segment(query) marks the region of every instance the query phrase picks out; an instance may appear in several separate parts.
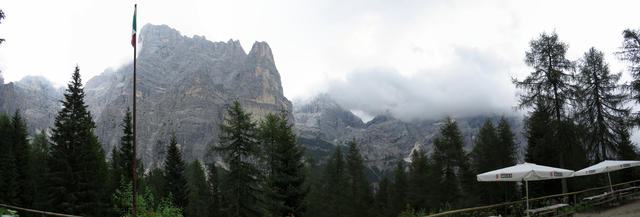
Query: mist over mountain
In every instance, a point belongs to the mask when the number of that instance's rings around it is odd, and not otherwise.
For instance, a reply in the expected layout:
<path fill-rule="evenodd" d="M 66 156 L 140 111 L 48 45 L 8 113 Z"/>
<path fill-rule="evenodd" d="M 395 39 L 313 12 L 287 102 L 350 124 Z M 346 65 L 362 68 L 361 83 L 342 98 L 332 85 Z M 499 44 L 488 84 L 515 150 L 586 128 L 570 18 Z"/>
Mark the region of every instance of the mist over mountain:
<path fill-rule="evenodd" d="M 485 76 L 468 74 L 473 81 L 440 79 L 429 80 L 428 73 L 411 78 L 394 75 L 388 70 L 364 70 L 353 74 L 343 81 L 332 84 L 327 93 L 318 95 L 308 100 L 300 100 L 294 105 L 284 96 L 279 74 L 269 44 L 262 42 L 255 42 L 247 54 L 238 41 L 212 42 L 201 36 L 186 37 L 168 26 L 147 24 L 140 30 L 137 72 L 137 125 L 138 153 L 148 169 L 160 166 L 165 156 L 165 149 L 170 135 L 175 134 L 186 162 L 197 158 L 209 163 L 217 160 L 210 147 L 218 142 L 219 126 L 226 112 L 226 105 L 236 99 L 257 121 L 266 114 L 284 112 L 294 125 L 299 142 L 321 162 L 335 147 L 353 139 L 358 142 L 371 178 L 376 179 L 389 172 L 398 160 L 406 159 L 414 149 L 432 150 L 432 140 L 438 135 L 441 123 L 447 115 L 453 115 L 463 133 L 466 149 L 470 150 L 475 135 L 486 118 L 497 120 L 500 115 L 506 114 L 519 138 L 520 144 L 524 145 L 521 135 L 522 123 L 521 118 L 509 112 L 497 113 L 505 110 L 505 105 L 496 98 L 507 97 L 500 95 L 491 96 L 492 91 L 472 86 L 473 82 L 481 82 Z M 96 123 L 95 132 L 109 155 L 112 148 L 119 144 L 122 133 L 121 124 L 126 108 L 132 106 L 132 63 L 116 69 L 109 69 L 87 81 L 85 87 L 85 100 Z M 11 112 L 19 109 L 26 119 L 31 132 L 51 126 L 60 106 L 63 90 L 55 87 L 43 77 L 25 77 L 21 81 L 0 85 L 0 109 Z M 375 117 L 365 123 L 350 110 L 360 110 Z"/>

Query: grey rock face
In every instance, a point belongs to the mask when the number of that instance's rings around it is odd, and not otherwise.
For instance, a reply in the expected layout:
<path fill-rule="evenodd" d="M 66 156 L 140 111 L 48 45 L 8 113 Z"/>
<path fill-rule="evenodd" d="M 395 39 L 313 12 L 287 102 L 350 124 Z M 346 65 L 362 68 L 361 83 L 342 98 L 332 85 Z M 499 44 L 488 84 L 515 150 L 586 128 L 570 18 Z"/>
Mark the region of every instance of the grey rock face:
<path fill-rule="evenodd" d="M 7 112 L 11 115 L 18 109 L 21 115 L 25 118 L 28 128 L 29 133 L 39 132 L 40 130 L 49 128 L 53 123 L 58 110 L 60 109 L 63 90 L 55 88 L 49 81 L 42 77 L 38 76 L 28 76 L 17 82 L 13 82 L 5 84 L 0 84 L 0 112 Z"/>
<path fill-rule="evenodd" d="M 146 24 L 140 32 L 140 48 L 137 59 L 137 126 L 138 150 L 147 168 L 158 167 L 163 160 L 161 156 L 171 134 L 175 133 L 184 158 L 187 162 L 197 158 L 209 162 L 214 161 L 210 146 L 218 143 L 219 127 L 226 112 L 226 105 L 238 100 L 246 111 L 251 112 L 256 121 L 267 114 L 293 110 L 291 102 L 284 97 L 279 74 L 276 68 L 270 47 L 265 42 L 256 42 L 250 52 L 246 54 L 238 41 L 218 42 L 211 42 L 199 36 L 189 37 L 183 36 L 177 31 L 165 25 L 154 25 Z M 126 107 L 132 106 L 132 64 L 114 71 L 108 70 L 88 82 L 85 89 L 87 102 L 96 122 L 96 132 L 107 151 L 117 145 L 122 134 L 120 125 Z"/>
<path fill-rule="evenodd" d="M 294 105 L 295 127 L 299 142 L 322 160 L 332 151 L 334 146 L 345 144 L 350 140 L 355 139 L 358 143 L 366 165 L 369 169 L 371 178 L 375 179 L 393 170 L 398 160 L 408 160 L 412 151 L 417 149 L 424 150 L 430 153 L 433 147 L 433 139 L 438 136 L 443 120 L 419 120 L 407 122 L 395 118 L 390 115 L 380 115 L 365 124 L 356 116 L 336 103 L 329 95 L 322 94 L 307 102 Z M 491 118 L 496 123 L 500 116 L 482 116 L 470 118 L 460 118 L 456 120 L 463 135 L 466 150 L 469 151 L 472 147 L 475 136 L 486 119 Z M 524 144 L 521 134 L 522 124 L 520 118 L 510 118 L 513 130 L 516 134 L 520 144 Z"/>

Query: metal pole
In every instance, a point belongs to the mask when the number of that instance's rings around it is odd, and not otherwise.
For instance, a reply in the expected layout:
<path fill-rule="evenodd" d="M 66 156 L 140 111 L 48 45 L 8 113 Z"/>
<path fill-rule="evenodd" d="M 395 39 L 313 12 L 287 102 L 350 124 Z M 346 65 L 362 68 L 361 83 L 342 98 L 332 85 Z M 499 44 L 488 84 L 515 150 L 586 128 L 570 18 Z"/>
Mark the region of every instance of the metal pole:
<path fill-rule="evenodd" d="M 610 172 L 607 172 L 609 182 L 610 188 L 610 190 L 613 194 L 612 184 L 610 176 Z"/>
<path fill-rule="evenodd" d="M 527 207 L 525 213 L 526 211 L 526 216 L 529 217 L 529 195 L 528 186 L 528 182 L 529 181 L 525 180 L 526 190 L 526 199 Z"/>
<path fill-rule="evenodd" d="M 133 217 L 137 217 L 137 205 L 136 176 L 136 121 L 136 69 L 137 37 L 134 42 L 135 44 L 134 48 L 133 75 L 133 148 L 132 167 L 133 176 L 132 180 L 133 190 L 133 201 L 132 203 L 133 207 Z M 137 3 L 134 6 L 134 16 L 137 16 Z M 136 30 L 136 37 L 137 35 L 137 29 Z M 137 23 L 135 27 L 137 28 Z M 137 20 L 134 21 L 137 22 Z"/>

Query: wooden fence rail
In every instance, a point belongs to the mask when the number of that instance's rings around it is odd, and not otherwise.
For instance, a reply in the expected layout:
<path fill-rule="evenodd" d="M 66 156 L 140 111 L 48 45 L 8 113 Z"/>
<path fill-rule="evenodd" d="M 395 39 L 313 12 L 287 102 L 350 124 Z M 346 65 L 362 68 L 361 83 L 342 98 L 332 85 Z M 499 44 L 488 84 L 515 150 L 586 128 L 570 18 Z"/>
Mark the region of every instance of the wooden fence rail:
<path fill-rule="evenodd" d="M 501 207 L 522 203 L 526 203 L 526 200 L 520 200 L 518 201 L 508 202 L 497 204 L 476 207 L 453 210 L 448 211 L 431 215 L 427 215 L 426 217 L 437 217 L 458 214 L 475 211 L 484 210 Z M 591 188 L 579 191 L 572 192 L 561 194 L 550 195 L 536 198 L 529 199 L 529 202 L 548 199 L 552 198 L 573 196 L 573 201 L 576 205 L 578 201 L 577 196 L 579 194 L 597 190 L 608 189 L 610 185 L 606 185 L 606 186 Z M 636 180 L 612 185 L 614 187 L 636 183 L 640 182 L 640 180 Z"/>
<path fill-rule="evenodd" d="M 37 210 L 19 207 L 4 204 L 0 204 L 0 207 L 8 208 L 9 209 L 27 212 L 32 213 L 40 214 L 43 216 L 48 216 L 67 217 L 83 217 L 81 216 L 80 216 L 64 214 L 50 212 Z"/>

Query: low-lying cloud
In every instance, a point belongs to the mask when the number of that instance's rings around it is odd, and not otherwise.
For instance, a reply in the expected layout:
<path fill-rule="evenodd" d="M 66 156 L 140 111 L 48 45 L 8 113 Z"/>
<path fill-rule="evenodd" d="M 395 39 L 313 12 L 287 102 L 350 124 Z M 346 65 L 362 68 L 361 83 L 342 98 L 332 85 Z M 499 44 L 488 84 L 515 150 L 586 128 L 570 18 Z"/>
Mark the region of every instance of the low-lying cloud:
<path fill-rule="evenodd" d="M 346 109 L 362 111 L 371 115 L 389 113 L 396 117 L 404 120 L 423 119 L 437 119 L 445 116 L 464 117 L 491 114 L 512 114 L 516 103 L 515 88 L 511 82 L 511 74 L 515 64 L 495 58 L 491 53 L 467 48 L 456 48 L 454 52 L 454 59 L 450 63 L 436 69 L 429 69 L 420 71 L 412 75 L 403 75 L 393 68 L 380 67 L 358 70 L 346 76 L 345 80 L 333 80 L 328 86 L 327 92 Z"/>

